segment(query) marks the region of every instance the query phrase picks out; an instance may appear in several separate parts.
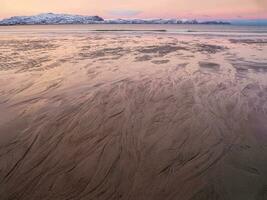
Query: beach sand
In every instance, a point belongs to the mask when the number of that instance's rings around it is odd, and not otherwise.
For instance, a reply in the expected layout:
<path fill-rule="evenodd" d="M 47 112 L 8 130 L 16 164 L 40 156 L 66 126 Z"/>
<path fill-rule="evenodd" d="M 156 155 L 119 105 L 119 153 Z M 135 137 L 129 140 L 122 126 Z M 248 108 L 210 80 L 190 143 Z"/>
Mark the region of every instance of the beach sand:
<path fill-rule="evenodd" d="M 57 34 L 8 34 L 0 36 L 0 200 L 90 200 L 94 199 L 153 200 L 253 200 L 267 200 L 267 38 L 253 39 L 226 37 L 181 35 L 153 33 L 114 33 Z"/>

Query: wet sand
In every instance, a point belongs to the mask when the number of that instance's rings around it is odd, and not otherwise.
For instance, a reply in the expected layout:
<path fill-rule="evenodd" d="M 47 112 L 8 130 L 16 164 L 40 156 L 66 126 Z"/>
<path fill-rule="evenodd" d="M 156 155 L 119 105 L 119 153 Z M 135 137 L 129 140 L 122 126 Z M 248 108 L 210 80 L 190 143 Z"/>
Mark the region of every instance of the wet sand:
<path fill-rule="evenodd" d="M 109 33 L 59 34 L 2 34 L 0 38 L 0 200 L 86 200 L 90 199 L 155 200 L 169 199 L 188 200 L 267 200 L 267 38 L 253 39 L 207 36 L 185 36 L 172 34 L 148 33 Z"/>

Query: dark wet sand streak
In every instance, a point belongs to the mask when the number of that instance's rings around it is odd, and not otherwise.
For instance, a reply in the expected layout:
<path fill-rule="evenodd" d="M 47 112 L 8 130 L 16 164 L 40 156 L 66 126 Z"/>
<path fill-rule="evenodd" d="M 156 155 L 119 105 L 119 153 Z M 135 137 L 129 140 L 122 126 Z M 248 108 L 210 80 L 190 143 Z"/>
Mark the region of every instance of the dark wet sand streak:
<path fill-rule="evenodd" d="M 156 40 L 154 35 L 105 35 L 101 37 L 91 33 L 84 36 L 56 36 L 53 40 L 43 37 L 35 38 L 0 40 L 1 45 L 6 51 L 2 52 L 0 59 L 0 82 L 2 86 L 0 90 L 0 134 L 0 199 L 63 199 L 130 199 L 134 200 L 149 199 L 186 199 L 190 200 L 223 199 L 265 199 L 267 194 L 267 137 L 266 133 L 267 85 L 262 78 L 266 74 L 248 73 L 248 78 L 240 78 L 236 65 L 252 66 L 264 68 L 264 58 L 259 62 L 252 61 L 250 56 L 245 57 L 249 60 L 233 61 L 233 56 L 237 54 L 230 45 L 239 50 L 241 44 L 222 39 L 221 46 L 211 40 L 169 37 L 163 37 Z M 40 50 L 42 55 L 48 59 L 40 59 Z M 21 45 L 15 46 L 15 41 Z"/>

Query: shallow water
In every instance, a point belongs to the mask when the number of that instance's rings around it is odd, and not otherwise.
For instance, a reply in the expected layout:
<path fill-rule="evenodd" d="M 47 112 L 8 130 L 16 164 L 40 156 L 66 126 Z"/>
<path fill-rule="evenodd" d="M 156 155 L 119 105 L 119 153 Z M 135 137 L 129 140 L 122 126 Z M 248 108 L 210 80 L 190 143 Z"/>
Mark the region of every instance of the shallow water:
<path fill-rule="evenodd" d="M 11 26 L 0 26 L 0 34 L 13 34 L 11 33 L 19 34 L 27 34 L 31 33 L 32 34 L 41 33 L 45 34 L 50 33 L 72 33 L 81 34 L 93 32 L 125 32 L 129 33 L 138 32 L 152 32 L 173 34 L 188 35 L 204 35 L 227 36 L 237 36 L 239 37 L 250 36 L 254 37 L 267 36 L 267 26 L 254 26 L 220 25 L 206 25 L 174 24 L 92 24 L 88 25 L 33 25 Z"/>
<path fill-rule="evenodd" d="M 267 37 L 252 35 L 239 36 L 231 34 L 227 36 L 161 33 L 151 32 L 117 32 L 49 31 L 39 31 L 5 32 L 1 26 L 0 38 L 0 199 L 25 199 L 29 200 L 44 199 L 130 199 L 134 200 L 145 199 L 213 200 L 218 199 L 237 200 L 266 199 L 267 193 Z"/>

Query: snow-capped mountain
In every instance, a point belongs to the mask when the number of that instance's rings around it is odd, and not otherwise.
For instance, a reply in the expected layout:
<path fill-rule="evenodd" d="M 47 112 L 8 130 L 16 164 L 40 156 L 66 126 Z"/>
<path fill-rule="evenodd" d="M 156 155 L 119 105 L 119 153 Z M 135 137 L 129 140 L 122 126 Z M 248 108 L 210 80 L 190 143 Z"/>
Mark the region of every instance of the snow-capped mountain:
<path fill-rule="evenodd" d="M 43 13 L 45 14 L 41 14 L 32 16 L 17 16 L 5 19 L 4 18 L 1 22 L 0 20 L 0 25 L 23 25 L 46 24 L 229 24 L 228 22 L 214 21 L 209 21 L 199 22 L 196 20 L 192 20 L 170 19 L 108 19 L 104 19 L 98 16 L 87 16 L 79 15 L 61 14 L 47 13 Z"/>
<path fill-rule="evenodd" d="M 17 16 L 6 19 L 4 19 L 0 21 L 0 25 L 24 25 L 29 24 L 27 25 L 38 24 L 89 24 L 102 21 L 104 20 L 101 17 L 97 16 L 84 16 L 80 15 L 60 14 L 48 13 L 44 13 L 42 14 L 31 16 Z"/>
<path fill-rule="evenodd" d="M 183 20 L 177 19 L 107 19 L 102 23 L 111 24 L 184 24 L 182 23 L 191 24 L 198 23 L 197 21 L 193 20 L 181 21 Z"/>
<path fill-rule="evenodd" d="M 110 24 L 226 24 L 230 24 L 229 22 L 217 21 L 199 21 L 195 20 L 177 19 L 106 19 L 103 21 L 99 23 Z"/>

